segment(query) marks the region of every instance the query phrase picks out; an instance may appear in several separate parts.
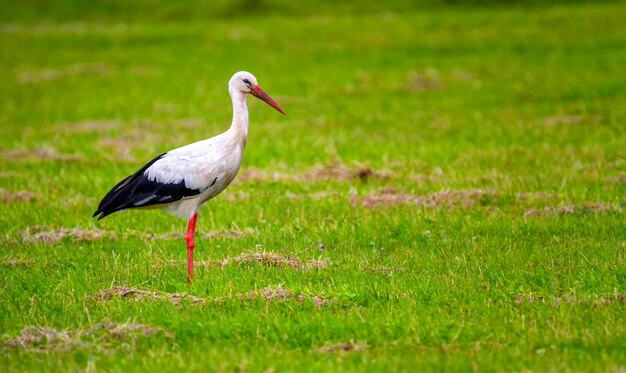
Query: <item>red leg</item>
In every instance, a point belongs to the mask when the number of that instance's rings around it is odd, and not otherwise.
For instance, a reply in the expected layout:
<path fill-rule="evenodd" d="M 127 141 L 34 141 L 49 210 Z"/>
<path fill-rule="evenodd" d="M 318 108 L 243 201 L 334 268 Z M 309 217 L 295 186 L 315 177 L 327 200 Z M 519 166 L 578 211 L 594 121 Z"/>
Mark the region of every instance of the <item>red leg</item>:
<path fill-rule="evenodd" d="M 188 259 L 187 268 L 188 270 L 187 283 L 191 285 L 194 277 L 193 270 L 194 261 L 193 260 L 193 254 L 195 246 L 195 236 L 196 226 L 198 214 L 197 215 L 197 211 L 189 220 L 188 224 L 188 228 L 186 238 L 187 249 Z"/>

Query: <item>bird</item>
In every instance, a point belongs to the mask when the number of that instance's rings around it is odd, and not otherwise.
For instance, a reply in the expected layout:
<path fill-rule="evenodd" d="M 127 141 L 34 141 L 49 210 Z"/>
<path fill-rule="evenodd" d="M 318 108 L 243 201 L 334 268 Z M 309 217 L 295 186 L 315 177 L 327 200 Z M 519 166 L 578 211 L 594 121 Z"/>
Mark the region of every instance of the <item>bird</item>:
<path fill-rule="evenodd" d="M 104 196 L 93 215 L 99 220 L 113 213 L 127 209 L 160 208 L 188 220 L 186 237 L 187 259 L 187 283 L 192 284 L 194 279 L 193 260 L 195 245 L 195 234 L 199 210 L 204 203 L 215 197 L 228 187 L 238 174 L 242 161 L 247 140 L 249 119 L 246 98 L 250 94 L 263 101 L 285 116 L 286 114 L 279 104 L 270 97 L 258 84 L 256 77 L 247 71 L 239 71 L 234 74 L 228 83 L 228 90 L 232 100 L 233 116 L 232 122 L 228 130 L 216 136 L 168 151 L 155 157 L 135 172 L 119 182 Z"/>

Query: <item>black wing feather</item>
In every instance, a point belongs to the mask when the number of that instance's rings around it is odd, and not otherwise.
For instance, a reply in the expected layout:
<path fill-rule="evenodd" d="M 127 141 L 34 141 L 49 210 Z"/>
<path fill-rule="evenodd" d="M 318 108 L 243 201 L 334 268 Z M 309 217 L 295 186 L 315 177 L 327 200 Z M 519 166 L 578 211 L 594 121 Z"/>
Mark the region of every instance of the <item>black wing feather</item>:
<path fill-rule="evenodd" d="M 125 178 L 112 188 L 103 198 L 93 216 L 94 217 L 100 214 L 98 220 L 118 211 L 130 208 L 143 207 L 158 204 L 164 204 L 174 202 L 183 198 L 199 194 L 202 190 L 186 188 L 184 179 L 177 183 L 163 183 L 153 180 L 149 180 L 145 174 L 146 170 L 157 161 L 164 157 L 168 153 L 164 153 L 156 157 L 141 168 L 135 173 Z"/>

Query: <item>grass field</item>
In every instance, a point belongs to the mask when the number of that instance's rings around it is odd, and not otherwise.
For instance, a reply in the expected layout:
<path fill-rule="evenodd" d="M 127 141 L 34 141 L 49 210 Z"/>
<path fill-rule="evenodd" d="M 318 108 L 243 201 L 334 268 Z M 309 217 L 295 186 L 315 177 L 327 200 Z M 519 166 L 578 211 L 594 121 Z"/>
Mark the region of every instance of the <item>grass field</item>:
<path fill-rule="evenodd" d="M 511 6 L 412 6 L 400 0 L 387 11 L 372 4 L 363 11 L 348 1 L 334 12 L 329 1 L 318 12 L 297 8 L 250 1 L 255 11 L 222 8 L 205 18 L 164 7 L 142 15 L 102 6 L 70 11 L 66 1 L 41 13 L 18 3 L 0 18 L 0 350 L 2 371 L 139 371 L 156 369 L 195 371 L 418 371 L 623 371 L 626 367 L 626 34 L 626 6 L 620 2 Z M 90 216 L 107 189 L 160 152 L 226 131 L 232 117 L 227 81 L 237 70 L 249 70 L 288 113 L 284 117 L 253 97 L 249 102 L 251 124 L 244 164 L 238 180 L 201 210 L 196 252 L 197 270 L 194 286 L 185 285 L 184 221 L 160 211 L 131 211 L 97 221 Z"/>

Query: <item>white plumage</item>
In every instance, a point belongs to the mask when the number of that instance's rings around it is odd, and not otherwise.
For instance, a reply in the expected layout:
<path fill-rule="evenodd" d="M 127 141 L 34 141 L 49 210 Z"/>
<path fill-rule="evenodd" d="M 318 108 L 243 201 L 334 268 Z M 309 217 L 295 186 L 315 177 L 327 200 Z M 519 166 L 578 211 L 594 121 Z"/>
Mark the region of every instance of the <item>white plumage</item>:
<path fill-rule="evenodd" d="M 198 211 L 203 204 L 223 191 L 235 178 L 240 168 L 247 139 L 248 127 L 248 114 L 245 97 L 249 93 L 269 104 L 281 113 L 285 114 L 281 107 L 259 86 L 256 79 L 251 73 L 242 71 L 235 74 L 229 81 L 229 90 L 233 107 L 233 118 L 230 128 L 225 132 L 215 137 L 193 143 L 167 152 L 156 157 L 134 173 L 121 181 L 103 198 L 94 214 L 101 219 L 114 212 L 134 208 L 162 208 L 181 217 L 189 219 L 187 237 L 188 259 L 188 283 L 193 279 L 193 255 L 195 230 Z"/>
<path fill-rule="evenodd" d="M 161 158 L 145 171 L 145 175 L 149 180 L 164 184 L 176 184 L 182 181 L 186 189 L 199 190 L 199 194 L 189 197 L 185 197 L 175 202 L 167 204 L 164 208 L 177 215 L 184 218 L 191 218 L 203 203 L 219 194 L 233 181 L 239 170 L 242 162 L 245 145 L 245 137 L 238 137 L 230 134 L 229 131 L 216 137 L 191 144 L 168 152 L 165 157 Z"/>

